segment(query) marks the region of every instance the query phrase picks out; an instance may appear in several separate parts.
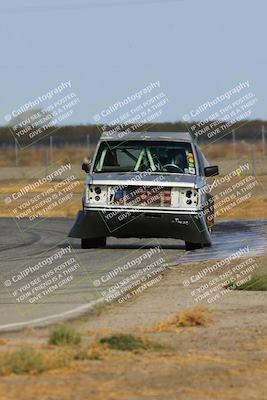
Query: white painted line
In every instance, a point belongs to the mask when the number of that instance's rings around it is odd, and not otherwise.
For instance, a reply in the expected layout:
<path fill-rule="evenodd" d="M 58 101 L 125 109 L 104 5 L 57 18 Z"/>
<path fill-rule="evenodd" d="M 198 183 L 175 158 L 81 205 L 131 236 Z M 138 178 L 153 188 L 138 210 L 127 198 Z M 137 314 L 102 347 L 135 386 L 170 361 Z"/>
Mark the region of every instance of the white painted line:
<path fill-rule="evenodd" d="M 97 300 L 87 304 L 77 307 L 74 309 L 57 314 L 52 315 L 47 317 L 44 317 L 27 321 L 23 322 L 13 323 L 4 325 L 0 325 L 0 330 L 5 330 L 17 328 L 20 328 L 24 326 L 34 325 L 39 323 L 46 324 L 55 319 L 59 320 L 63 318 L 72 314 L 75 314 L 87 311 L 93 308 L 95 305 L 100 304 L 104 302 L 103 298 Z"/>

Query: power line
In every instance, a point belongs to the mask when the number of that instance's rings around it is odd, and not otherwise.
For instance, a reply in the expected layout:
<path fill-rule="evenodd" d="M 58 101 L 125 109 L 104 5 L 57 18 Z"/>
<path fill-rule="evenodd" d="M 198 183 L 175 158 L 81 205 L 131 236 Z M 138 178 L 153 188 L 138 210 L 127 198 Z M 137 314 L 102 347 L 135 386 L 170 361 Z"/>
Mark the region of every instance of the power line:
<path fill-rule="evenodd" d="M 4 8 L 0 9 L 0 14 L 15 14 L 37 12 L 63 11 L 86 9 L 93 8 L 101 8 L 117 6 L 123 6 L 121 7 L 130 6 L 160 4 L 172 3 L 181 2 L 185 0 L 143 0 L 139 1 L 137 0 L 123 1 L 117 0 L 119 1 L 110 1 L 101 3 L 99 2 L 74 4 L 56 5 L 47 6 L 45 5 L 35 6 L 37 5 L 31 6 L 27 6 L 15 8 Z"/>

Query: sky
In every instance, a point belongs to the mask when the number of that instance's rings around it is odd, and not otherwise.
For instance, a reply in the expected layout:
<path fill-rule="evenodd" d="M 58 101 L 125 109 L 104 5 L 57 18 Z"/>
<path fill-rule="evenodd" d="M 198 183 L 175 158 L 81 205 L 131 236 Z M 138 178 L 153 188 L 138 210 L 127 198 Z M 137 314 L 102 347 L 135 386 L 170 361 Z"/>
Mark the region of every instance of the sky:
<path fill-rule="evenodd" d="M 0 125 L 6 125 L 4 115 L 56 87 L 62 82 L 71 81 L 72 89 L 79 99 L 72 115 L 66 120 L 66 124 L 81 124 L 94 123 L 94 116 L 102 110 L 147 86 L 151 82 L 160 82 L 160 88 L 169 99 L 157 121 L 179 121 L 190 110 L 242 83 L 248 80 L 250 88 L 258 99 L 250 118 L 266 119 L 266 106 L 267 100 L 266 87 L 267 55 L 266 49 L 267 26 L 266 22 L 267 4 L 265 0 L 248 1 L 244 0 L 52 0 L 45 1 L 35 0 L 0 0 L 1 22 L 0 26 L 1 114 Z"/>

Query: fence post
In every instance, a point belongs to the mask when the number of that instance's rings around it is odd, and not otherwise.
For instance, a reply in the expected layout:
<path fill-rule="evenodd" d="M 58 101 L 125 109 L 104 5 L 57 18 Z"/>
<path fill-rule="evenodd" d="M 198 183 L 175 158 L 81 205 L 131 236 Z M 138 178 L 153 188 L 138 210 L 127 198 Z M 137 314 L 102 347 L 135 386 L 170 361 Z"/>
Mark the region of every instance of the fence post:
<path fill-rule="evenodd" d="M 50 134 L 50 162 L 52 165 L 53 161 L 53 138 Z"/>
<path fill-rule="evenodd" d="M 46 158 L 46 165 L 45 163 L 46 167 L 45 169 L 46 171 L 46 176 L 48 173 L 49 159 L 49 150 L 47 146 L 45 146 Z"/>
<path fill-rule="evenodd" d="M 15 164 L 17 168 L 18 165 L 18 143 L 16 138 L 14 139 L 15 141 Z"/>
<path fill-rule="evenodd" d="M 266 148 L 265 133 L 265 127 L 266 126 L 262 125 L 262 151 L 263 157 L 266 157 Z"/>
<path fill-rule="evenodd" d="M 233 130 L 232 133 L 232 138 L 233 148 L 234 158 L 236 161 L 236 137 L 235 130 Z"/>
<path fill-rule="evenodd" d="M 90 136 L 91 135 L 87 134 L 86 139 L 86 144 L 88 152 L 89 154 L 90 146 Z"/>
<path fill-rule="evenodd" d="M 252 145 L 252 165 L 253 175 L 256 176 L 256 171 L 255 156 L 255 147 L 253 143 Z"/>

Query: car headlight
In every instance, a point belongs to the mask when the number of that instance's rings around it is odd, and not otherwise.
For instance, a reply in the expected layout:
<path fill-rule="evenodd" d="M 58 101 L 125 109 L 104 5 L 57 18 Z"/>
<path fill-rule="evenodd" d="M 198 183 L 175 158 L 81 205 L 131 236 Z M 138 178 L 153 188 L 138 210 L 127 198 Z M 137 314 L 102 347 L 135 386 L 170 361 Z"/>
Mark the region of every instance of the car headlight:
<path fill-rule="evenodd" d="M 86 188 L 86 202 L 90 204 L 91 205 L 107 205 L 107 198 L 108 200 L 107 192 L 108 194 L 107 186 L 97 185 L 87 185 Z"/>
<path fill-rule="evenodd" d="M 174 207 L 189 208 L 194 208 L 198 206 L 199 204 L 199 194 L 197 190 L 192 188 L 179 188 L 177 187 L 172 189 L 172 206 Z"/>

